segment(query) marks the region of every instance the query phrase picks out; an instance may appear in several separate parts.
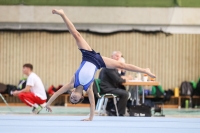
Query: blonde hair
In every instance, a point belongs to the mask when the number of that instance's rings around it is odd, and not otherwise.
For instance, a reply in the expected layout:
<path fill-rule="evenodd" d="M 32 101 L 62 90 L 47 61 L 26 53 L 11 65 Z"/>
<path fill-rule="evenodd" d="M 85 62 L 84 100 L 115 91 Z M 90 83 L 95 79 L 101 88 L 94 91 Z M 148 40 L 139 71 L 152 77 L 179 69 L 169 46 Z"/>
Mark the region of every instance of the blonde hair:
<path fill-rule="evenodd" d="M 115 55 L 116 54 L 121 54 L 121 55 L 123 54 L 119 51 L 113 51 L 111 56 Z"/>

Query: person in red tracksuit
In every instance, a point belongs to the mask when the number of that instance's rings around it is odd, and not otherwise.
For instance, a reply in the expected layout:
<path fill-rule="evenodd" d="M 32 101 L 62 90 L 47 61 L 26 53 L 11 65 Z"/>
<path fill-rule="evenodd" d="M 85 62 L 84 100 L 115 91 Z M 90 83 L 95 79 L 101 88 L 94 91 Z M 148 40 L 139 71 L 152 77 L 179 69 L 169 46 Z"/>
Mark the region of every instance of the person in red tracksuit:
<path fill-rule="evenodd" d="M 26 86 L 23 90 L 11 92 L 14 96 L 18 96 L 20 100 L 28 105 L 28 106 L 33 107 L 32 113 L 38 114 L 46 105 L 46 101 L 47 97 L 46 94 L 45 89 L 41 80 L 32 70 L 33 70 L 33 65 L 31 64 L 24 64 L 23 67 L 23 73 L 28 76 L 28 77 L 27 81 Z"/>

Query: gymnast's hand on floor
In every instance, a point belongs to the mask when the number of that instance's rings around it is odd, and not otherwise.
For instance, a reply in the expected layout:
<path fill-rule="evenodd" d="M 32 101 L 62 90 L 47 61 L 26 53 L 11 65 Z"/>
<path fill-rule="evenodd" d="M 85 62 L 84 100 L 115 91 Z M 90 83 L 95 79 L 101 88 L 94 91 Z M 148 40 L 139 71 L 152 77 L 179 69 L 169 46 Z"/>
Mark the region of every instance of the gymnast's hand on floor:
<path fill-rule="evenodd" d="M 46 111 L 51 112 L 52 112 L 52 109 L 48 106 L 46 106 Z"/>
<path fill-rule="evenodd" d="M 145 71 L 146 74 L 153 78 L 156 78 L 155 74 L 152 73 L 149 68 L 146 68 Z"/>
<path fill-rule="evenodd" d="M 93 121 L 89 118 L 81 120 L 82 121 Z"/>
<path fill-rule="evenodd" d="M 53 9 L 52 12 L 54 14 L 63 15 L 64 13 L 64 11 L 62 9 L 58 10 L 57 9 Z"/>

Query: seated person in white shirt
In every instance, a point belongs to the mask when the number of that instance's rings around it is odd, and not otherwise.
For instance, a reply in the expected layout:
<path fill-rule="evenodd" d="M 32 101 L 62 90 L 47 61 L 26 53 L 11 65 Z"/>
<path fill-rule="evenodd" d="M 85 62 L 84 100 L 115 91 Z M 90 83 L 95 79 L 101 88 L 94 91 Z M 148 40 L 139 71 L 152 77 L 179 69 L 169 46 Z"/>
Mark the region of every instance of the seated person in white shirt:
<path fill-rule="evenodd" d="M 45 89 L 41 80 L 33 71 L 32 73 L 33 68 L 32 64 L 24 64 L 23 67 L 23 73 L 28 76 L 26 86 L 23 90 L 11 92 L 14 96 L 18 96 L 20 100 L 28 105 L 28 106 L 33 107 L 33 113 L 37 114 L 41 111 L 44 106 L 45 108 L 47 96 L 46 95 Z"/>

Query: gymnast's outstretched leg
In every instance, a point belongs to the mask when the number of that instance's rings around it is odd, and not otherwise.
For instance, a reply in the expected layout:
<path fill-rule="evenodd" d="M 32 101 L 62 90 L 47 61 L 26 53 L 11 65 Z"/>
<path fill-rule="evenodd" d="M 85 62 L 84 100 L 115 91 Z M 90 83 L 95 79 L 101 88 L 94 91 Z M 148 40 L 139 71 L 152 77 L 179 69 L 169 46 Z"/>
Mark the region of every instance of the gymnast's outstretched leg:
<path fill-rule="evenodd" d="M 76 29 L 73 24 L 68 18 L 65 14 L 63 10 L 62 9 L 58 10 L 54 9 L 52 11 L 53 14 L 57 14 L 61 16 L 67 27 L 69 31 L 75 39 L 76 41 L 76 43 L 79 49 L 84 49 L 89 51 L 93 51 L 92 50 L 91 48 L 81 35 Z"/>
<path fill-rule="evenodd" d="M 91 47 L 89 45 L 84 39 L 81 35 L 76 29 L 73 24 L 68 18 L 65 14 L 63 10 L 62 9 L 58 10 L 54 9 L 52 11 L 53 14 L 57 14 L 61 16 L 68 28 L 68 29 L 75 39 L 76 41 L 76 43 L 79 49 L 83 49 L 85 50 L 92 51 Z M 144 69 L 133 65 L 124 63 L 117 61 L 114 60 L 106 57 L 103 57 L 103 59 L 106 65 L 106 67 L 111 68 L 119 68 L 124 69 L 128 71 L 136 72 L 140 72 L 145 73 L 152 77 L 154 77 L 156 76 L 152 73 L 151 72 L 149 68 Z"/>
<path fill-rule="evenodd" d="M 149 68 L 146 68 L 146 69 L 138 67 L 134 65 L 125 63 L 111 59 L 112 58 L 102 57 L 105 63 L 107 68 L 115 69 L 116 68 L 124 69 L 125 70 L 135 72 L 139 72 L 147 74 L 151 77 L 155 78 L 156 76 L 152 73 L 151 72 Z"/>

